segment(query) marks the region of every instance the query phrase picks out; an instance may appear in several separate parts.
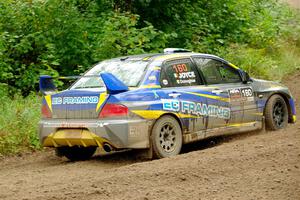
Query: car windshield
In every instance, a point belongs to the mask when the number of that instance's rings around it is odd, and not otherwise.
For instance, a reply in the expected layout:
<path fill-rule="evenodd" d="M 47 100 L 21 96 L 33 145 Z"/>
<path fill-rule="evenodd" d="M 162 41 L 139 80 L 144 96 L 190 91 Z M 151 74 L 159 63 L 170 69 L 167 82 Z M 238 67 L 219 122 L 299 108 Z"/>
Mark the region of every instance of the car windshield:
<path fill-rule="evenodd" d="M 108 72 L 111 73 L 119 79 L 126 85 L 129 87 L 137 87 L 143 75 L 145 70 L 148 63 L 148 62 L 140 60 L 111 60 L 109 61 L 104 61 L 98 64 L 91 69 L 72 86 L 71 89 L 90 88 L 100 88 L 105 86 L 99 74 L 104 72 Z"/>

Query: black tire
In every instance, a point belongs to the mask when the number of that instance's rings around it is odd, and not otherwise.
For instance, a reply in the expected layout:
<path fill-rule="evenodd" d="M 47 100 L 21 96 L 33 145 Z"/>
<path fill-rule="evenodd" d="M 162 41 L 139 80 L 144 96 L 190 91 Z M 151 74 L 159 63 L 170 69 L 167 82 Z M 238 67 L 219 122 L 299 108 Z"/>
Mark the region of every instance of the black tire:
<path fill-rule="evenodd" d="M 269 130 L 276 130 L 281 129 L 287 126 L 288 122 L 288 109 L 285 101 L 282 96 L 278 95 L 274 95 L 270 97 L 265 108 L 265 117 L 266 129 Z"/>
<path fill-rule="evenodd" d="M 86 147 L 74 146 L 72 147 L 60 147 L 56 148 L 56 154 L 60 156 L 64 156 L 69 159 L 69 160 L 74 161 L 86 160 L 92 157 L 95 152 L 97 148 L 98 147 Z"/>
<path fill-rule="evenodd" d="M 163 116 L 163 117 L 157 120 L 153 127 L 151 137 L 151 143 L 153 150 L 153 156 L 156 158 L 163 158 L 167 157 L 174 156 L 180 153 L 182 145 L 182 131 L 180 126 L 176 119 L 170 116 Z"/>

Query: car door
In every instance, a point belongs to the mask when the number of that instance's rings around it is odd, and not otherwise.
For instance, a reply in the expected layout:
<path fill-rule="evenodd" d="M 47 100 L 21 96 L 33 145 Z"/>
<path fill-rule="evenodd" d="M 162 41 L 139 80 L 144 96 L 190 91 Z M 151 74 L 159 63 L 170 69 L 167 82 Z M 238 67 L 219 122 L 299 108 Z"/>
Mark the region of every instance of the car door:
<path fill-rule="evenodd" d="M 213 95 L 221 97 L 218 102 L 212 102 L 214 104 L 218 104 L 219 107 L 227 107 L 230 111 L 230 116 L 227 118 L 222 118 L 218 116 L 210 116 L 208 120 L 208 129 L 218 128 L 223 127 L 239 127 L 248 122 L 252 122 L 256 120 L 255 112 L 257 112 L 257 108 L 251 83 L 242 83 L 241 76 L 239 70 L 233 67 L 228 63 L 224 61 L 215 58 L 203 57 L 194 57 L 193 59 L 203 76 L 208 87 L 210 87 L 210 91 Z M 209 100 L 208 104 L 212 103 L 210 101 Z"/>
<path fill-rule="evenodd" d="M 203 82 L 194 64 L 189 57 L 185 58 L 182 58 L 165 61 L 162 66 L 161 71 L 161 75 L 160 80 L 162 88 L 163 95 L 159 95 L 162 96 L 163 110 L 177 113 L 181 120 L 183 125 L 184 142 L 187 143 L 195 140 L 204 138 L 206 127 L 207 129 L 207 116 L 202 115 L 198 108 L 202 107 L 202 106 L 207 104 L 207 99 L 205 95 L 200 95 L 206 93 L 202 88 Z M 191 133 L 195 133 L 193 136 L 188 134 L 193 134 Z"/>

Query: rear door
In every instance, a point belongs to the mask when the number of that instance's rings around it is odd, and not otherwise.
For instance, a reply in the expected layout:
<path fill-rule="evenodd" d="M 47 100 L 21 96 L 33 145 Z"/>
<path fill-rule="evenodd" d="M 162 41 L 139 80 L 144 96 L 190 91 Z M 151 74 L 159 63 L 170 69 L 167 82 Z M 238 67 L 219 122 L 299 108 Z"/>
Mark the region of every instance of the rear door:
<path fill-rule="evenodd" d="M 203 81 L 200 76 L 194 64 L 189 57 L 177 59 L 169 60 L 164 63 L 161 70 L 161 75 L 160 80 L 162 88 L 161 92 L 163 92 L 162 99 L 163 106 L 163 110 L 173 112 L 177 114 L 180 118 L 183 124 L 183 132 L 188 133 L 199 132 L 199 135 L 195 134 L 193 138 L 186 137 L 186 134 L 184 137 L 185 142 L 191 142 L 189 141 L 200 139 L 204 137 L 204 131 L 206 130 L 207 120 L 207 116 L 203 116 L 200 109 L 202 106 L 207 104 L 207 98 L 201 94 L 205 93 L 202 87 Z"/>
<path fill-rule="evenodd" d="M 230 109 L 230 114 L 229 118 L 223 118 L 211 116 L 208 121 L 208 129 L 229 126 L 239 126 L 246 122 L 250 122 L 255 121 L 256 118 L 254 114 L 257 112 L 257 108 L 254 97 L 253 90 L 250 84 L 243 84 L 241 78 L 239 70 L 222 61 L 213 58 L 203 57 L 194 57 L 193 59 L 201 72 L 203 76 L 208 87 L 210 87 L 210 91 L 212 94 L 220 97 L 220 100 L 217 102 L 220 107 L 226 107 Z"/>

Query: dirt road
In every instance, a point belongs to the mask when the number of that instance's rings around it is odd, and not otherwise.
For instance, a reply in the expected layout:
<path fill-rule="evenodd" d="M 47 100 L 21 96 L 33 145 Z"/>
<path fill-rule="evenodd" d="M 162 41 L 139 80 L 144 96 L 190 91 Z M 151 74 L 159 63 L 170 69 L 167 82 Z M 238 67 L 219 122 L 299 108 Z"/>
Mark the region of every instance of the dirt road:
<path fill-rule="evenodd" d="M 135 158 L 132 153 L 123 153 L 106 157 L 98 156 L 89 161 L 72 163 L 64 159 L 55 157 L 53 151 L 47 151 L 16 157 L 6 158 L 0 161 L 0 199 L 34 199 L 38 200 L 85 199 L 210 199 L 241 199 L 300 200 L 300 124 L 299 122 L 281 131 L 273 132 L 258 132 L 216 139 L 213 146 L 211 141 L 200 142 L 185 148 L 185 153 L 172 158 L 150 161 L 145 161 Z M 300 72 L 298 72 L 284 81 L 292 91 L 295 97 L 299 99 L 300 95 Z M 297 107 L 300 114 L 299 101 Z"/>

